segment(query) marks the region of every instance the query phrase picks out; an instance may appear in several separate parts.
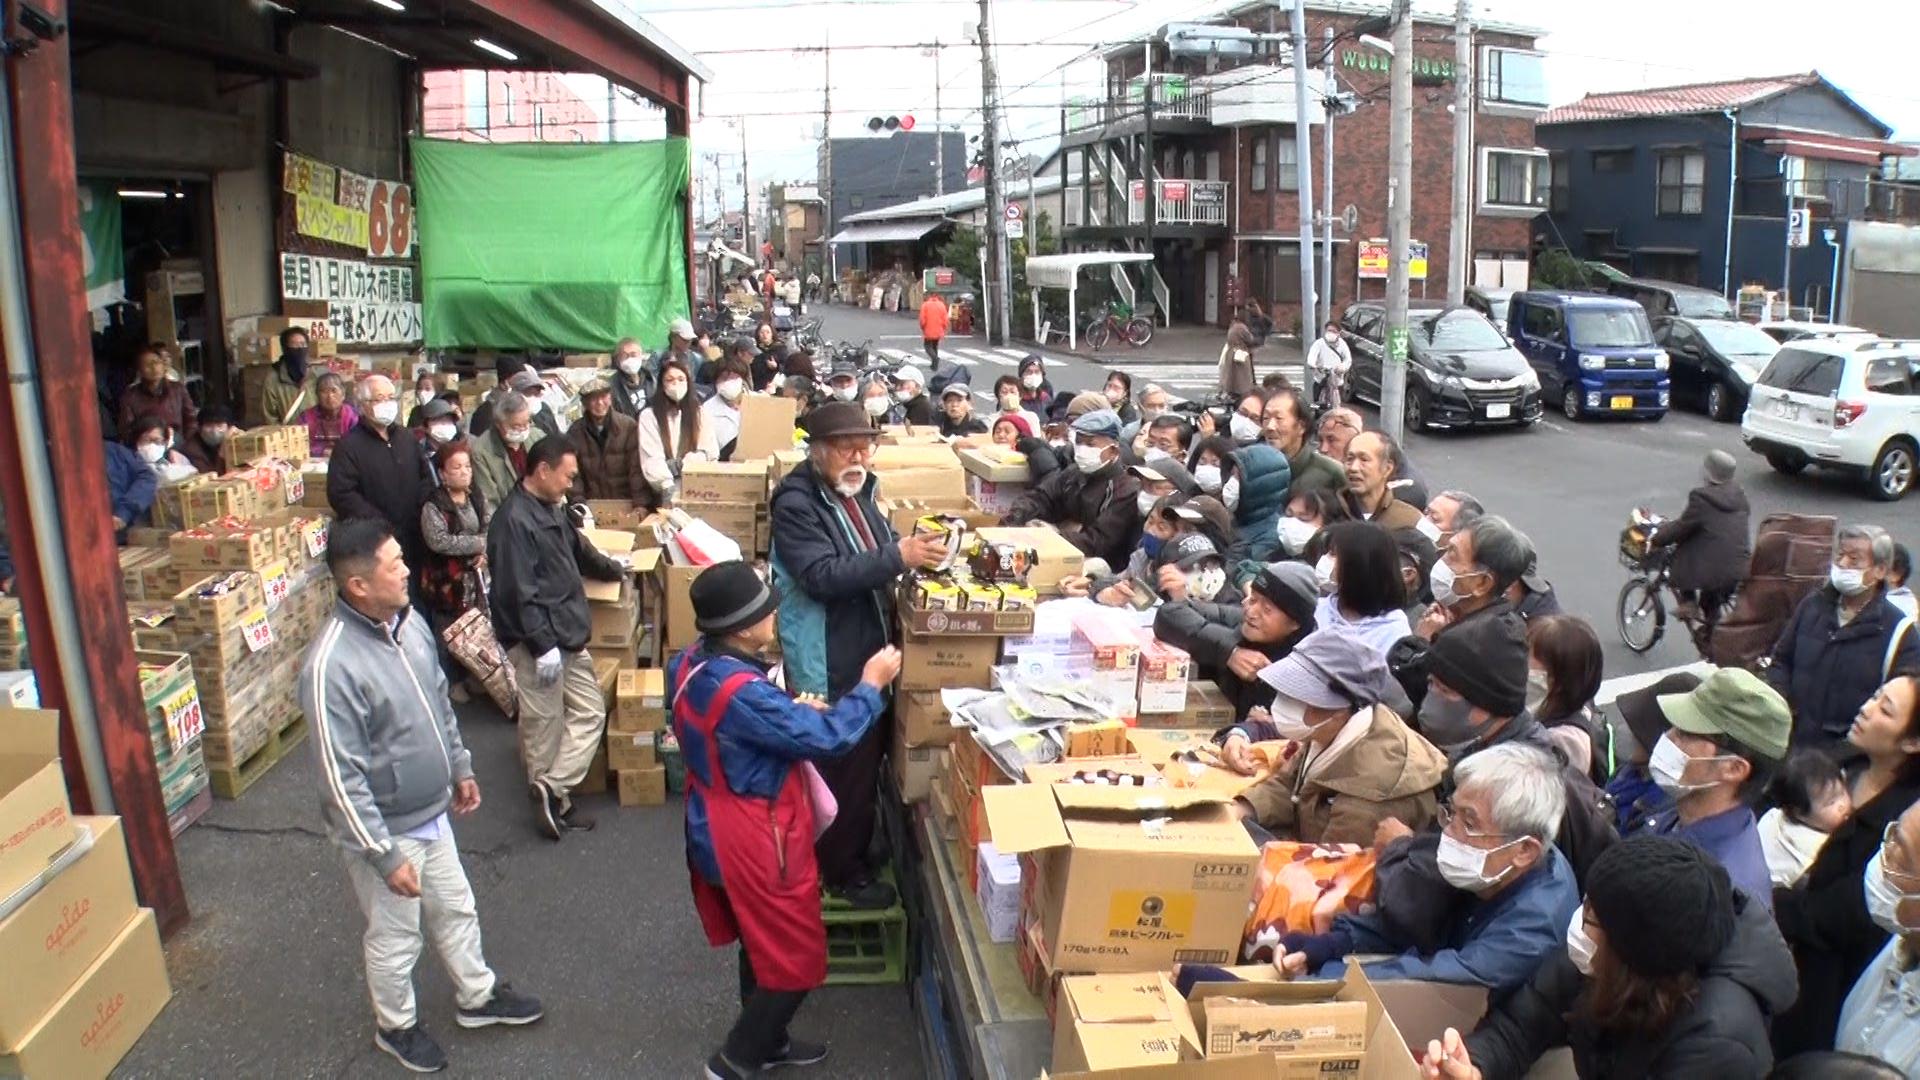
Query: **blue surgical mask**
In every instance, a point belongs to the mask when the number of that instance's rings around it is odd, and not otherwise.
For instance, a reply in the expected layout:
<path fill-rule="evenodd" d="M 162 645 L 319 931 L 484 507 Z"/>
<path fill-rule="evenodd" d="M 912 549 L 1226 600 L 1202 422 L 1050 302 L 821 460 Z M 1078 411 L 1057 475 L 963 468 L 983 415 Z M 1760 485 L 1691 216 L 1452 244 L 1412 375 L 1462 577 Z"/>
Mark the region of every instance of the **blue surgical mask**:
<path fill-rule="evenodd" d="M 1143 553 L 1151 560 L 1158 560 L 1165 542 L 1162 538 L 1151 533 L 1145 533 L 1142 538 L 1140 547 Z"/>

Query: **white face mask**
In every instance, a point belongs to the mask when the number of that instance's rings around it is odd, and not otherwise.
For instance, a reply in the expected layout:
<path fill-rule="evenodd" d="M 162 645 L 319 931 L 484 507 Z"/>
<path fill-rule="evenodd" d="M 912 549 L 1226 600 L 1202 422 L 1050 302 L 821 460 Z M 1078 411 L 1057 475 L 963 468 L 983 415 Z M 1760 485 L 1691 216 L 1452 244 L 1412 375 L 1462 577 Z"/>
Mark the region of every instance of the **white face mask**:
<path fill-rule="evenodd" d="M 1843 595 L 1849 597 L 1857 596 L 1866 590 L 1863 570 L 1843 568 L 1835 564 L 1830 569 L 1829 579 L 1834 588 Z"/>
<path fill-rule="evenodd" d="M 1003 412 L 1019 412 L 1020 399 L 1017 393 L 1007 393 L 999 396 L 998 403 Z"/>
<path fill-rule="evenodd" d="M 1431 542 L 1437 545 L 1443 533 L 1440 527 L 1431 519 L 1422 515 L 1416 523 L 1415 530 Z"/>
<path fill-rule="evenodd" d="M 1329 330 L 1324 333 L 1324 338 L 1330 345 L 1339 342 L 1341 335 L 1337 330 Z"/>
<path fill-rule="evenodd" d="M 1222 475 L 1220 466 L 1209 464 L 1203 464 L 1196 467 L 1193 471 L 1194 480 L 1202 490 L 1212 494 L 1220 491 L 1222 484 Z"/>
<path fill-rule="evenodd" d="M 437 442 L 444 443 L 450 442 L 457 436 L 457 426 L 451 423 L 438 422 L 430 425 L 428 429 L 430 437 Z"/>
<path fill-rule="evenodd" d="M 1920 894 L 1903 893 L 1888 879 L 1883 860 L 1884 851 L 1876 851 L 1865 869 L 1863 884 L 1867 911 L 1872 921 L 1889 934 L 1900 935 L 1913 933 L 1920 928 L 1908 927 L 1901 924 L 1898 917 L 1898 906 L 1902 900 L 1920 900 Z"/>
<path fill-rule="evenodd" d="M 1317 585 L 1322 595 L 1331 595 L 1336 591 L 1337 585 L 1335 574 L 1337 564 L 1333 555 L 1329 553 L 1320 557 L 1316 564 L 1314 569 Z"/>
<path fill-rule="evenodd" d="M 637 376 L 641 372 L 643 364 L 642 358 L 637 356 L 629 356 L 621 359 L 618 363 L 619 370 L 629 377 Z"/>
<path fill-rule="evenodd" d="M 1538 715 L 1545 702 L 1550 687 L 1547 674 L 1544 670 L 1530 666 L 1528 671 L 1526 697 L 1526 706 L 1530 714 Z"/>
<path fill-rule="evenodd" d="M 1195 571 L 1189 578 L 1189 592 L 1195 597 L 1203 601 L 1210 602 L 1224 589 L 1226 582 L 1226 569 L 1222 566 L 1207 566 Z"/>
<path fill-rule="evenodd" d="M 1569 959 L 1580 973 L 1585 976 L 1591 976 L 1593 963 L 1597 946 L 1584 929 L 1585 915 L 1584 908 L 1577 907 L 1574 912 L 1567 931 L 1567 948 Z"/>
<path fill-rule="evenodd" d="M 1137 509 L 1143 518 L 1150 514 L 1160 497 L 1144 490 L 1139 492 L 1136 498 Z"/>
<path fill-rule="evenodd" d="M 389 400 L 376 403 L 371 407 L 372 418 L 378 423 L 384 426 L 394 423 L 398 416 L 399 406 L 397 402 Z"/>
<path fill-rule="evenodd" d="M 436 395 L 434 391 L 430 390 L 426 390 L 417 392 L 418 405 L 423 406 L 433 401 Z"/>
<path fill-rule="evenodd" d="M 1443 831 L 1440 838 L 1437 853 L 1437 863 L 1440 874 L 1453 888 L 1476 893 L 1502 881 L 1513 869 L 1512 865 L 1497 875 L 1489 877 L 1485 874 L 1485 862 L 1490 855 L 1521 841 L 1515 839 L 1490 850 L 1484 850 L 1471 846 Z"/>
<path fill-rule="evenodd" d="M 1687 783 L 1682 779 L 1688 766 L 1694 760 L 1707 761 L 1727 760 L 1734 755 L 1719 755 L 1696 759 L 1691 757 L 1671 739 L 1671 733 L 1663 733 L 1650 753 L 1648 769 L 1657 786 L 1672 798 L 1678 798 L 1687 794 L 1717 786 L 1719 781 Z"/>
<path fill-rule="evenodd" d="M 720 380 L 716 385 L 716 391 L 725 401 L 732 402 L 738 400 L 744 392 L 744 386 L 743 381 L 737 378 Z"/>
<path fill-rule="evenodd" d="M 687 386 L 683 383 L 676 382 L 663 384 L 663 392 L 668 399 L 673 402 L 681 402 L 687 395 Z"/>
<path fill-rule="evenodd" d="M 1230 433 L 1235 442 L 1244 445 L 1250 444 L 1258 440 L 1261 434 L 1261 425 L 1247 416 L 1236 413 L 1230 421 Z"/>
<path fill-rule="evenodd" d="M 1278 538 L 1284 550 L 1289 554 L 1296 555 L 1302 552 L 1319 530 L 1313 523 L 1284 514 L 1278 521 Z"/>
<path fill-rule="evenodd" d="M 1240 480 L 1236 477 L 1225 482 L 1221 489 L 1221 499 L 1224 505 L 1230 510 L 1237 510 L 1240 497 Z"/>
<path fill-rule="evenodd" d="M 1306 704 L 1285 694 L 1277 694 L 1268 710 L 1269 716 L 1279 737 L 1296 742 L 1306 741 L 1318 728 L 1329 721 L 1313 724 L 1306 721 Z"/>
<path fill-rule="evenodd" d="M 839 482 L 833 484 L 833 490 L 843 497 L 852 498 L 858 496 L 864 488 L 868 475 L 864 467 L 853 467 L 843 474 Z"/>
<path fill-rule="evenodd" d="M 532 431 L 531 427 L 524 428 L 502 428 L 502 437 L 509 446 L 519 447 L 527 443 Z"/>
<path fill-rule="evenodd" d="M 917 389 L 900 389 L 893 392 L 893 396 L 895 400 L 903 404 L 913 399 L 917 393 Z"/>
<path fill-rule="evenodd" d="M 879 396 L 865 398 L 863 405 L 865 411 L 872 417 L 877 418 L 883 416 L 888 412 L 890 405 L 888 398 Z"/>
<path fill-rule="evenodd" d="M 1150 464 L 1158 461 L 1171 460 L 1173 455 L 1158 447 L 1148 447 L 1143 454 L 1143 461 Z"/>
<path fill-rule="evenodd" d="M 1081 444 L 1074 447 L 1074 462 L 1077 469 L 1083 474 L 1094 474 L 1107 464 L 1105 448 Z"/>
<path fill-rule="evenodd" d="M 837 386 L 832 388 L 832 396 L 841 401 L 850 402 L 854 400 L 857 392 L 857 387 L 853 386 Z"/>
<path fill-rule="evenodd" d="M 200 432 L 200 437 L 208 446 L 219 447 L 225 442 L 229 434 L 229 429 L 223 427 L 219 428 L 211 428 L 203 427 Z"/>
<path fill-rule="evenodd" d="M 168 451 L 166 444 L 154 443 L 142 443 L 137 450 L 141 458 L 149 464 L 157 464 L 166 457 Z"/>
<path fill-rule="evenodd" d="M 1117 388 L 1110 388 L 1105 389 L 1105 395 L 1108 401 L 1117 407 L 1126 400 L 1126 392 Z"/>
<path fill-rule="evenodd" d="M 1478 571 L 1471 572 L 1467 575 L 1458 575 L 1444 559 L 1436 561 L 1430 573 L 1430 583 L 1435 602 L 1444 607 L 1454 607 L 1468 598 L 1461 595 L 1455 591 L 1455 585 L 1459 576 L 1477 576 Z"/>
<path fill-rule="evenodd" d="M 1029 373 L 1021 377 L 1021 383 L 1027 390 L 1037 390 L 1041 385 L 1043 380 L 1041 375 L 1037 373 Z"/>

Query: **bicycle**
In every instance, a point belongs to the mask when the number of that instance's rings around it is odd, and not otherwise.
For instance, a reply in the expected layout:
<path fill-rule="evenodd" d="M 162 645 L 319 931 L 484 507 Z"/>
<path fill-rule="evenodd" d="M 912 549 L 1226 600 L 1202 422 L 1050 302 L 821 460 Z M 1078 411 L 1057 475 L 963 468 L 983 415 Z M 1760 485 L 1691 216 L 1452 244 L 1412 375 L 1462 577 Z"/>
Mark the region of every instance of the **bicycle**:
<path fill-rule="evenodd" d="M 1632 573 L 1619 593 L 1616 615 L 1617 627 L 1623 643 L 1636 654 L 1644 654 L 1658 644 L 1664 633 L 1668 614 L 1664 594 L 1670 590 L 1670 574 L 1674 548 L 1654 546 L 1653 539 L 1664 519 L 1638 508 L 1631 513 L 1629 526 L 1620 534 L 1620 560 Z M 1703 659 L 1711 659 L 1711 635 L 1723 616 L 1734 606 L 1735 594 L 1730 592 L 1712 613 L 1693 605 L 1677 605 L 1673 614 L 1688 630 L 1694 647 Z"/>
<path fill-rule="evenodd" d="M 1082 335 L 1090 350 L 1097 351 L 1105 347 L 1116 335 L 1136 349 L 1144 347 L 1151 342 L 1154 331 L 1152 320 L 1144 315 L 1134 315 L 1126 311 L 1116 312 L 1113 305 L 1103 305 L 1092 322 L 1088 324 Z"/>

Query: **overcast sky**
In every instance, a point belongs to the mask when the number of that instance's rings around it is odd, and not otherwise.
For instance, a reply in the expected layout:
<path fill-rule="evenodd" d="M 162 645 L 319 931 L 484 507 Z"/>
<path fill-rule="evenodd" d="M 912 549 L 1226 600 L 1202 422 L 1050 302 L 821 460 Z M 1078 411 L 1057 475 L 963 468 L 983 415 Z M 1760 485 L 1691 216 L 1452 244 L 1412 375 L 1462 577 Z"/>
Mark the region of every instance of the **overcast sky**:
<path fill-rule="evenodd" d="M 941 117 L 948 126 L 978 134 L 981 85 L 978 47 L 962 45 L 979 10 L 976 0 L 614 0 L 635 10 L 706 63 L 714 72 L 695 131 L 696 169 L 715 177 L 708 154 L 721 154 L 719 176 L 737 191 L 741 123 L 746 125 L 752 182 L 813 179 L 826 67 L 818 46 L 833 44 L 833 134 L 839 138 L 861 135 L 868 116 L 911 114 L 922 127 L 934 123 L 935 60 L 914 48 L 859 48 L 946 43 L 939 61 Z M 1552 101 L 1563 104 L 1591 92 L 1817 69 L 1906 138 L 1920 138 L 1920 82 L 1912 79 L 1920 33 L 1920 3 L 1907 0 L 1650 0 L 1475 0 L 1476 18 L 1540 28 Z M 1034 153 L 1049 149 L 1058 132 L 1058 106 L 1068 98 L 1098 94 L 1101 85 L 1100 46 L 1141 36 L 1165 22 L 1199 18 L 1233 5 L 1214 0 L 995 0 L 993 20 L 1009 128 Z M 1447 0 L 1416 0 L 1417 11 L 1452 13 Z"/>

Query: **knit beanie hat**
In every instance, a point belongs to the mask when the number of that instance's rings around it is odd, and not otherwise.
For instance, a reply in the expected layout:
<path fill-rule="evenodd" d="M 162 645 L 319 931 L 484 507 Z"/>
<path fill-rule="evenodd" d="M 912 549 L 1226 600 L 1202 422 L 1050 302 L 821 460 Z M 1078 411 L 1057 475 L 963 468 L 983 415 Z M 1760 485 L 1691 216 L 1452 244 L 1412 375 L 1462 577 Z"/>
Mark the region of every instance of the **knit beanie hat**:
<path fill-rule="evenodd" d="M 1588 872 L 1586 898 L 1606 935 L 1606 943 L 1630 970 L 1642 976 L 1665 976 L 1698 969 L 1717 956 L 1732 938 L 1735 926 L 1732 886 L 1725 868 L 1693 843 L 1669 836 L 1639 834 L 1610 846 L 1596 858 Z"/>
<path fill-rule="evenodd" d="M 1302 563 L 1270 563 L 1251 581 L 1250 590 L 1272 603 L 1304 629 L 1312 627 L 1319 595 L 1317 582 L 1313 570 Z"/>
<path fill-rule="evenodd" d="M 1440 632 L 1427 651 L 1428 673 L 1472 703 L 1497 717 L 1518 716 L 1525 708 L 1528 667 L 1528 647 L 1524 621 L 1510 610 L 1478 613 Z"/>
<path fill-rule="evenodd" d="M 733 560 L 712 565 L 698 574 L 689 588 L 689 598 L 694 609 L 696 629 L 703 635 L 724 636 L 753 626 L 777 608 L 777 596 L 758 571 L 745 561 Z"/>

